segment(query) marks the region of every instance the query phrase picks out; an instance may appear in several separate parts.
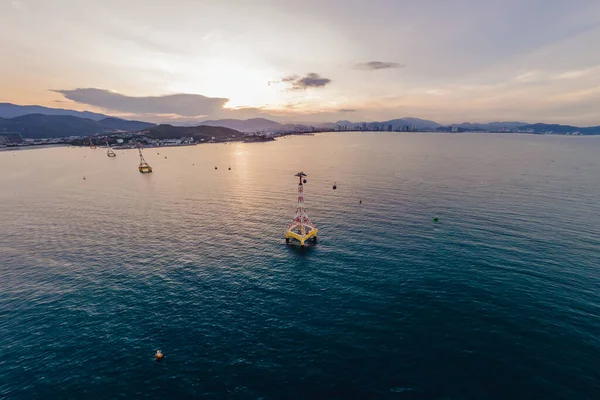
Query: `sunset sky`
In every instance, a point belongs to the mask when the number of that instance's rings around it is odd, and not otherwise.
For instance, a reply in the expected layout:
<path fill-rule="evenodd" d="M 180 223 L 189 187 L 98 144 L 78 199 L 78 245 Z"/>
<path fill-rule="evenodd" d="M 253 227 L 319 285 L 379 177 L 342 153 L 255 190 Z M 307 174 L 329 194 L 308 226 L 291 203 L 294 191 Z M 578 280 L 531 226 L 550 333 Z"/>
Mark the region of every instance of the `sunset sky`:
<path fill-rule="evenodd" d="M 281 121 L 298 122 L 382 120 L 407 116 L 436 120 L 441 123 L 505 121 L 546 122 L 600 126 L 600 1 L 596 0 L 372 0 L 368 1 L 334 0 L 0 0 L 0 102 L 96 111 L 119 116 L 157 122 L 168 121 L 181 122 L 200 121 L 204 119 L 266 117 Z"/>

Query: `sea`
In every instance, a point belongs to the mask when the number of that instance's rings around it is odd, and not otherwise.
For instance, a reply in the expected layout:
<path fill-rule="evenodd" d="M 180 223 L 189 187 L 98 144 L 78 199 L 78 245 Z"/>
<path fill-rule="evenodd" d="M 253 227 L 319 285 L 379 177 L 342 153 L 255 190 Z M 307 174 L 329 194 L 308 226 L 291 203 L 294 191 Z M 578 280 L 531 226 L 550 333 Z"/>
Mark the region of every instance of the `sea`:
<path fill-rule="evenodd" d="M 143 149 L 153 174 L 138 173 L 138 150 L 116 150 L 117 158 L 108 158 L 105 149 L 64 147 L 0 152 L 0 399 L 182 399 L 600 399 L 600 137 L 575 137 L 521 134 L 337 132 L 279 138 L 274 142 L 213 144 Z M 318 232 L 318 243 L 303 247 L 285 244 L 285 230 L 296 212 L 297 172 L 306 172 L 305 207 Z M 165 355 L 161 362 L 154 359 L 158 349 Z"/>

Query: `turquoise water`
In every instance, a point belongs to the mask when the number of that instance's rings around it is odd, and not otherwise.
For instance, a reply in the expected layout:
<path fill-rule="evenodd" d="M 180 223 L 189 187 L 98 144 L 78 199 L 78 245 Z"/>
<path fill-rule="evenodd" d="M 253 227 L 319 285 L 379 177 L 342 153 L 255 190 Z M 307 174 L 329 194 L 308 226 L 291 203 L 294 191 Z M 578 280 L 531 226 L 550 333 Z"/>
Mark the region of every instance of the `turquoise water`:
<path fill-rule="evenodd" d="M 154 174 L 139 174 L 136 151 L 117 151 L 116 159 L 109 159 L 103 150 L 64 148 L 0 152 L 0 398 L 120 398 L 305 399 L 597 399 L 600 391 L 600 138 L 485 134 L 408 134 L 374 133 L 332 133 L 281 139 L 271 143 L 214 145 L 144 150 Z M 319 244 L 303 249 L 284 245 L 284 230 L 295 212 L 296 178 L 299 169 L 309 174 L 305 192 L 306 209 L 319 231 Z M 161 363 L 153 359 L 157 348 L 166 355 Z"/>

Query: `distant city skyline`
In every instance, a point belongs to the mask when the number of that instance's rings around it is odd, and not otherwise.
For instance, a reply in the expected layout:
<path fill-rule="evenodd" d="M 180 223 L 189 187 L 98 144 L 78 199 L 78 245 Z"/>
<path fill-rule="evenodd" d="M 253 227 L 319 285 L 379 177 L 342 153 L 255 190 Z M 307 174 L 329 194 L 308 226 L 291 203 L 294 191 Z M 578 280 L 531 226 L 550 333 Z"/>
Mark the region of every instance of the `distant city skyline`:
<path fill-rule="evenodd" d="M 600 2 L 594 0 L 558 1 L 540 0 L 499 2 L 490 0 L 423 1 L 396 0 L 350 1 L 282 1 L 107 0 L 0 0 L 0 34 L 5 39 L 0 49 L 0 102 L 84 110 L 151 122 L 191 123 L 207 119 L 264 117 L 281 122 L 381 121 L 409 116 L 445 123 L 505 121 L 543 122 L 587 126 L 600 125 Z"/>

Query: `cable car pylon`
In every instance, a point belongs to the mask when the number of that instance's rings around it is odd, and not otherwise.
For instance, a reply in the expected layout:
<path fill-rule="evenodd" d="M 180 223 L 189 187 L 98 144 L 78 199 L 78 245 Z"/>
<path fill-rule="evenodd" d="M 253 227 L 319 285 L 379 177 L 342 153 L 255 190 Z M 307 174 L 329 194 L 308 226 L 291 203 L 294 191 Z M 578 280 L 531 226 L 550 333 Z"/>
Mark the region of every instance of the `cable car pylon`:
<path fill-rule="evenodd" d="M 299 241 L 301 246 L 304 247 L 306 241 L 312 238 L 316 243 L 317 237 L 318 229 L 312 224 L 304 207 L 303 184 L 303 180 L 307 176 L 304 172 L 299 172 L 293 176 L 299 177 L 297 208 L 296 213 L 293 220 L 287 229 L 285 237 L 288 244 L 292 238 Z"/>
<path fill-rule="evenodd" d="M 108 140 L 106 140 L 107 152 L 107 156 L 110 157 L 116 157 L 116 154 L 110 146 L 108 142 Z"/>
<path fill-rule="evenodd" d="M 148 165 L 143 156 L 141 144 L 138 143 L 138 150 L 140 159 L 140 163 L 138 169 L 140 173 L 150 173 L 152 172 L 152 168 Z"/>

